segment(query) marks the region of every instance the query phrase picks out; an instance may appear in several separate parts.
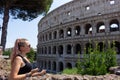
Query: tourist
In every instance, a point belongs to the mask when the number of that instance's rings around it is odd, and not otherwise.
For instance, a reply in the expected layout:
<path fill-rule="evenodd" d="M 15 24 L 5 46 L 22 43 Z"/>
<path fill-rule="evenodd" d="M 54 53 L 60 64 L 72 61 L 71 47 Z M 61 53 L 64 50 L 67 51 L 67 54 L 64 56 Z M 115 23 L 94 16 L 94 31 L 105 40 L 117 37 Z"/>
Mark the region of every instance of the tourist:
<path fill-rule="evenodd" d="M 27 53 L 30 52 L 30 45 L 27 39 L 21 38 L 22 39 L 17 39 L 14 46 L 13 50 L 11 54 L 11 68 L 10 77 L 9 75 L 10 80 L 23 80 L 27 78 L 37 76 L 41 76 L 45 74 L 46 72 L 46 70 L 43 70 L 39 72 L 39 69 L 38 68 L 32 69 L 32 66 L 30 62 L 26 56 Z"/>

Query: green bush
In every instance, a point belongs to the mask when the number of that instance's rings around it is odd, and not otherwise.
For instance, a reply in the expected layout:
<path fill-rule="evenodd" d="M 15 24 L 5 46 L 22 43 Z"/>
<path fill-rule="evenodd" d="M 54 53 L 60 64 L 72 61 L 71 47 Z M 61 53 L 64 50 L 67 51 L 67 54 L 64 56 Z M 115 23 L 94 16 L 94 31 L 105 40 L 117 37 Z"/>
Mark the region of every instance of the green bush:
<path fill-rule="evenodd" d="M 32 62 L 36 60 L 36 52 L 32 49 L 34 48 L 31 48 L 29 54 L 28 52 L 27 56 L 31 63 Z"/>
<path fill-rule="evenodd" d="M 10 48 L 9 50 L 4 51 L 3 54 L 3 55 L 10 56 L 11 52 L 12 52 Z"/>
<path fill-rule="evenodd" d="M 73 69 L 66 68 L 68 69 L 64 69 L 62 73 L 63 74 L 77 74 L 77 68 L 71 68 Z"/>
<path fill-rule="evenodd" d="M 82 74 L 82 75 L 86 74 L 91 75 L 103 75 L 107 73 L 108 73 L 108 69 L 111 67 L 116 65 L 116 53 L 114 49 L 114 46 L 112 49 L 109 45 L 108 50 L 107 48 L 104 52 L 104 48 L 103 51 L 102 50 L 101 52 L 99 47 L 97 47 L 94 49 L 91 48 L 91 46 L 88 50 L 88 54 L 83 54 L 83 59 L 79 60 L 81 59 L 78 60 L 77 65 L 77 70 L 78 68 L 77 72 L 78 74 Z"/>

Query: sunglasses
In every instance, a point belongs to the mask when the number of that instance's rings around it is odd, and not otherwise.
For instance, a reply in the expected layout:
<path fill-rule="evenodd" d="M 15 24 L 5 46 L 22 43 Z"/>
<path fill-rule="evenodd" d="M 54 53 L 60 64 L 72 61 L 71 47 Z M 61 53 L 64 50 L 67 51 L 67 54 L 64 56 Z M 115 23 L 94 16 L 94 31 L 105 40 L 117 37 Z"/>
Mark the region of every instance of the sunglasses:
<path fill-rule="evenodd" d="M 30 48 L 32 46 L 30 45 L 26 45 Z"/>
<path fill-rule="evenodd" d="M 23 47 L 29 47 L 30 49 L 31 45 L 27 45 Z"/>

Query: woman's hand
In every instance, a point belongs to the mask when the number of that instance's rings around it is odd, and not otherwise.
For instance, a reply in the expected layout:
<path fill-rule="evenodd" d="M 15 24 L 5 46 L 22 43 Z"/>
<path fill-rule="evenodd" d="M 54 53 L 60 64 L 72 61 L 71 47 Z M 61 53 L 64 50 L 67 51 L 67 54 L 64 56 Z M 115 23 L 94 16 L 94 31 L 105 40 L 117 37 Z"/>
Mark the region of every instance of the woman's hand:
<path fill-rule="evenodd" d="M 40 77 L 42 75 L 44 75 L 46 74 L 46 70 L 43 69 L 40 73 Z"/>
<path fill-rule="evenodd" d="M 33 74 L 39 71 L 39 70 L 40 69 L 36 68 L 31 70 L 31 74 Z"/>
<path fill-rule="evenodd" d="M 46 70 L 42 70 L 41 72 L 35 72 L 31 75 L 32 77 L 37 76 L 42 76 L 46 74 Z"/>

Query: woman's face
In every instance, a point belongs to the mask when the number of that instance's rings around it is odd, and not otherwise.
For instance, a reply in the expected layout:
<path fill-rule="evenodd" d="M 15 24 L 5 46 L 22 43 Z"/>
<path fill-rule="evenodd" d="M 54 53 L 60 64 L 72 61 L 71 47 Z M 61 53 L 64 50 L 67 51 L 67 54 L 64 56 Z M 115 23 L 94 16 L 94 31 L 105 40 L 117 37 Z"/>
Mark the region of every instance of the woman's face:
<path fill-rule="evenodd" d="M 26 43 L 24 47 L 24 48 L 26 52 L 26 53 L 30 52 L 30 48 L 31 48 L 30 44 L 27 40 Z"/>
<path fill-rule="evenodd" d="M 30 52 L 30 45 L 28 41 L 25 41 L 24 46 L 21 46 L 20 48 L 21 52 L 27 53 Z"/>

